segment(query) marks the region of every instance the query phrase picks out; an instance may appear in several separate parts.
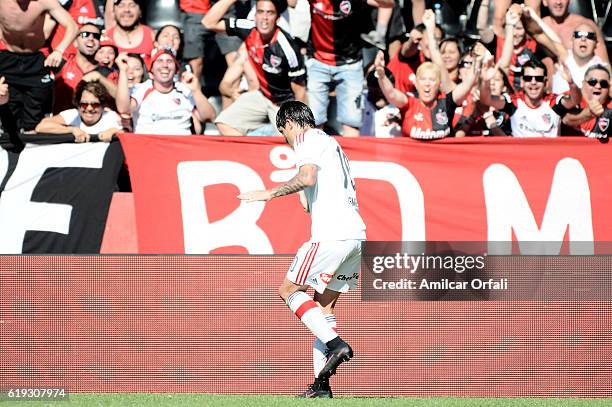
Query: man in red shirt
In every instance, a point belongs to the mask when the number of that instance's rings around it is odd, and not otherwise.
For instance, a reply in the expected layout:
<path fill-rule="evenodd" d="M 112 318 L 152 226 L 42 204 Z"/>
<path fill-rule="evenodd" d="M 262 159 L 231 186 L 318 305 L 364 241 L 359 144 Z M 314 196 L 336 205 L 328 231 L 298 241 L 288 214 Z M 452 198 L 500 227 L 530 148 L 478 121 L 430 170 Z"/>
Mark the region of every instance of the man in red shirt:
<path fill-rule="evenodd" d="M 94 70 L 99 66 L 95 58 L 96 53 L 100 46 L 101 31 L 99 27 L 93 24 L 85 24 L 80 29 L 75 42 L 76 46 L 76 53 L 68 55 L 62 65 L 58 74 L 56 74 L 55 98 L 53 111 L 57 113 L 72 107 L 72 98 L 77 85 L 86 73 Z"/>
<path fill-rule="evenodd" d="M 151 28 L 141 22 L 142 12 L 140 4 L 140 0 L 107 0 L 107 11 L 112 9 L 112 19 L 106 18 L 107 29 L 106 34 L 113 42 L 117 47 L 120 53 L 122 52 L 139 54 L 145 59 L 151 56 L 151 53 L 154 48 L 154 41 L 155 33 Z"/>

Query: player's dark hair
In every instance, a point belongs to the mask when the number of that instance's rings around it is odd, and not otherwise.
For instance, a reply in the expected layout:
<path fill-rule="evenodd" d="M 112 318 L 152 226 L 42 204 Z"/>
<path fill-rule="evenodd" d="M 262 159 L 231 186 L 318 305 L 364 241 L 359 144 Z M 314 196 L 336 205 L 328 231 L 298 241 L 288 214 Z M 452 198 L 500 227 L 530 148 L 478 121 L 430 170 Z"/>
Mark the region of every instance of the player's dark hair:
<path fill-rule="evenodd" d="M 544 77 L 548 76 L 548 73 L 547 68 L 540 60 L 533 58 L 532 58 L 522 65 L 522 70 L 521 77 L 524 76 L 526 68 L 537 69 L 542 69 L 544 72 Z"/>
<path fill-rule="evenodd" d="M 311 127 L 311 128 L 315 127 L 315 122 L 313 114 L 310 108 L 305 104 L 299 101 L 289 101 L 282 104 L 280 107 L 276 117 L 276 125 L 278 129 L 286 127 L 288 121 L 292 121 L 297 125 L 303 128 Z"/>

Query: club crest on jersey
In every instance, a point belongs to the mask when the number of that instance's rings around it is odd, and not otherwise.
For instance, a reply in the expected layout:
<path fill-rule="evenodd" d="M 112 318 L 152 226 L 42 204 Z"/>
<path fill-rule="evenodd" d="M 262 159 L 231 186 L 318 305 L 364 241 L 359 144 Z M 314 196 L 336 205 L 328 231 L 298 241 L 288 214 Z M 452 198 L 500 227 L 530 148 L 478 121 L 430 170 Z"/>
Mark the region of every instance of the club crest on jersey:
<path fill-rule="evenodd" d="M 420 112 L 414 115 L 414 120 L 417 121 L 423 121 L 424 119 L 423 114 Z"/>
<path fill-rule="evenodd" d="M 172 100 L 176 105 L 180 105 L 181 102 L 179 98 L 173 98 Z"/>
<path fill-rule="evenodd" d="M 547 114 L 542 115 L 542 119 L 545 124 L 548 125 L 551 123 L 551 115 L 547 113 Z"/>
<path fill-rule="evenodd" d="M 598 119 L 598 125 L 601 130 L 605 132 L 608 128 L 609 127 L 610 119 L 605 117 L 602 117 Z"/>
<path fill-rule="evenodd" d="M 276 68 L 281 64 L 282 60 L 281 58 L 275 55 L 271 55 L 270 58 L 270 62 L 272 66 L 272 67 Z"/>
<path fill-rule="evenodd" d="M 348 0 L 344 0 L 340 3 L 339 7 L 340 11 L 345 14 L 347 15 L 351 13 L 352 7 L 351 2 Z"/>
<path fill-rule="evenodd" d="M 439 110 L 441 111 L 436 112 L 435 117 L 436 122 L 441 125 L 447 125 L 448 123 L 448 117 L 445 111 Z"/>

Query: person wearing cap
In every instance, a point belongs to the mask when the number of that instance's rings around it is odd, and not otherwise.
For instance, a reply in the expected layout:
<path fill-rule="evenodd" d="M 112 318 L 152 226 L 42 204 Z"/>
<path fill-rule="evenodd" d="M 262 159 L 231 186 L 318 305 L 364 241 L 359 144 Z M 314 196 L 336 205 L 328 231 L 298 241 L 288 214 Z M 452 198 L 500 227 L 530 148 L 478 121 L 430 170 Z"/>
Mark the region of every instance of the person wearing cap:
<path fill-rule="evenodd" d="M 175 135 L 187 135 L 192 134 L 192 116 L 201 122 L 212 121 L 216 114 L 214 109 L 202 92 L 199 80 L 191 72 L 183 72 L 180 82 L 175 83 L 174 77 L 180 67 L 172 51 L 165 49 L 160 49 L 151 58 L 150 71 L 152 78 L 140 84 L 135 85 L 130 91 L 128 87 L 128 72 L 127 55 L 122 54 L 116 61 L 120 71 L 116 102 L 120 115 L 132 115 L 134 132 L 142 134 Z"/>
<path fill-rule="evenodd" d="M 220 0 L 210 10 L 201 21 L 207 29 L 218 32 L 225 32 L 229 35 L 242 38 L 247 48 L 249 62 L 254 69 L 259 83 L 259 89 L 241 94 L 238 99 L 219 115 L 215 123 L 222 135 L 244 135 L 264 125 L 275 122 L 276 113 L 280 104 L 289 100 L 306 101 L 306 72 L 298 45 L 290 34 L 277 26 L 278 16 L 287 9 L 287 0 L 257 0 L 254 21 L 244 19 L 222 18 L 227 11 L 237 0 Z"/>
<path fill-rule="evenodd" d="M 155 33 L 151 28 L 141 22 L 142 15 L 141 0 L 107 0 L 106 6 L 107 10 L 112 10 L 112 15 L 107 15 L 106 24 L 106 34 L 113 42 L 117 47 L 120 53 L 124 52 L 140 54 L 144 58 L 150 56 L 154 48 L 154 41 Z"/>
<path fill-rule="evenodd" d="M 103 36 L 100 43 L 100 47 L 96 53 L 95 58 L 99 65 L 108 68 L 112 70 L 115 68 L 115 59 L 119 54 L 118 49 L 114 43 L 107 37 Z"/>

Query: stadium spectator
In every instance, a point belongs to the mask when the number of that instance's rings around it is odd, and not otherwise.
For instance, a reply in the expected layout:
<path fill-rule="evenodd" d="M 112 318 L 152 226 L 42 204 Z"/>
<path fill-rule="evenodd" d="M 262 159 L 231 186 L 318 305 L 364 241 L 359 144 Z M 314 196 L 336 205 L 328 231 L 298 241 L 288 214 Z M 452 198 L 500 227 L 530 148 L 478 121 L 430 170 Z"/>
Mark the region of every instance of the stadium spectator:
<path fill-rule="evenodd" d="M 81 80 L 84 74 L 98 69 L 99 65 L 95 58 L 96 52 L 98 51 L 100 44 L 101 31 L 99 27 L 92 24 L 84 24 L 79 30 L 76 41 L 76 53 L 68 55 L 63 62 L 58 73 L 56 74 L 55 95 L 54 107 L 53 111 L 57 113 L 71 107 L 75 88 Z"/>
<path fill-rule="evenodd" d="M 520 90 L 522 65 L 533 59 L 543 60 L 548 56 L 546 51 L 553 52 L 554 45 L 540 30 L 536 32 L 531 31 L 528 33 L 521 18 L 523 14 L 523 9 L 520 5 L 516 4 L 507 10 L 503 28 L 503 34 L 497 34 L 487 25 L 488 13 L 488 7 L 480 7 L 477 24 L 482 43 L 489 47 L 497 62 L 497 66 L 501 68 L 508 76 L 514 90 Z M 552 68 L 552 62 L 546 64 Z"/>
<path fill-rule="evenodd" d="M 573 82 L 567 68 L 564 69 L 564 76 L 570 85 L 570 91 L 568 95 L 546 94 L 547 68 L 540 61 L 532 60 L 523 65 L 521 91 L 509 98 L 498 96 L 490 96 L 490 82 L 495 70 L 488 69 L 481 86 L 480 96 L 483 103 L 491 106 L 497 110 L 506 112 L 510 117 L 512 136 L 517 137 L 558 137 L 561 118 L 566 114 L 568 110 L 574 108 L 581 100 L 580 90 Z"/>
<path fill-rule="evenodd" d="M 103 6 L 98 7 L 102 0 L 59 0 L 60 4 L 65 8 L 79 27 L 86 24 L 92 24 L 100 27 L 104 26 Z M 64 27 L 58 24 L 52 19 L 46 22 L 47 25 L 45 29 L 48 32 L 52 30 L 51 39 L 51 45 L 52 49 L 58 46 L 62 39 L 65 33 Z M 77 52 L 74 45 L 71 43 L 64 53 L 69 54 Z"/>
<path fill-rule="evenodd" d="M 96 53 L 95 58 L 99 65 L 110 69 L 115 71 L 115 60 L 119 53 L 117 47 L 108 39 L 100 41 L 100 47 Z"/>
<path fill-rule="evenodd" d="M 126 55 L 127 59 L 127 75 L 128 87 L 131 89 L 136 85 L 144 82 L 149 79 L 147 67 L 142 57 L 138 54 L 120 54 L 116 60 L 120 58 L 125 58 L 121 55 Z"/>
<path fill-rule="evenodd" d="M 361 136 L 373 136 L 383 138 L 397 137 L 402 135 L 401 128 L 401 121 L 400 112 L 398 108 L 388 102 L 379 86 L 374 64 L 371 64 L 367 71 L 366 77 L 367 89 L 364 110 L 364 119 L 360 131 Z M 385 67 L 385 72 L 391 83 L 394 83 L 394 78 L 390 70 Z"/>
<path fill-rule="evenodd" d="M 171 24 L 160 27 L 155 36 L 154 46 L 154 50 L 156 51 L 163 48 L 171 49 L 175 54 L 178 60 L 181 61 L 181 54 L 183 42 L 180 28 Z"/>
<path fill-rule="evenodd" d="M 116 102 L 117 108 L 121 115 L 131 114 L 134 122 L 134 132 L 143 134 L 182 135 L 192 134 L 192 120 L 194 116 L 201 122 L 211 121 L 215 116 L 215 111 L 202 92 L 199 80 L 192 73 L 184 72 L 180 82 L 175 83 L 174 78 L 179 66 L 174 54 L 170 50 L 160 49 L 151 59 L 151 71 L 152 79 L 136 85 L 130 90 L 128 84 L 128 56 L 123 54 L 116 61 L 120 71 Z"/>
<path fill-rule="evenodd" d="M 612 134 L 612 127 L 610 123 L 612 119 L 612 102 L 610 94 L 610 89 L 611 77 L 609 68 L 602 64 L 597 64 L 589 67 L 585 73 L 582 86 L 583 99 L 581 105 L 581 110 L 576 114 L 568 114 L 564 119 L 565 124 L 578 127 L 585 136 L 607 141 Z"/>
<path fill-rule="evenodd" d="M 587 31 L 595 32 L 597 36 L 597 43 L 595 53 L 602 60 L 606 63 L 609 63 L 608 53 L 605 44 L 604 38 L 601 31 L 593 21 L 587 18 L 577 14 L 569 13 L 569 6 L 570 0 L 545 0 L 544 5 L 548 8 L 550 15 L 543 18 L 544 22 L 551 27 L 554 32 L 558 34 L 565 49 L 572 49 L 572 40 L 575 29 L 579 24 L 584 24 L 591 28 Z"/>
<path fill-rule="evenodd" d="M 496 110 L 492 107 L 484 104 L 479 100 L 475 103 L 469 104 L 461 109 L 456 125 L 456 137 L 485 135 L 486 136 L 504 136 L 511 135 L 510 118 L 506 112 Z M 501 96 L 508 99 L 514 92 L 509 80 L 504 71 L 496 66 L 495 72 L 490 81 L 490 94 L 493 96 Z"/>
<path fill-rule="evenodd" d="M 40 0 L 36 1 L 0 1 L 0 76 L 4 77 L 10 89 L 8 107 L 17 128 L 28 131 L 33 130 L 43 117 L 52 111 L 53 87 L 53 78 L 50 70 L 59 67 L 64 52 L 76 36 L 78 28 L 68 12 L 62 8 L 56 0 Z M 48 15 L 66 28 L 66 33 L 57 47 L 49 53 L 46 44 L 44 24 Z"/>
<path fill-rule="evenodd" d="M 410 31 L 407 41 L 402 44 L 399 52 L 392 56 L 388 62 L 387 67 L 393 74 L 395 78 L 395 87 L 402 92 L 413 92 L 415 88 L 415 83 L 416 77 L 414 73 L 420 64 L 431 59 L 428 41 L 425 32 L 425 27 L 422 23 Z M 437 42 L 440 43 L 444 37 L 444 33 L 441 27 L 436 25 L 434 34 Z M 422 20 L 422 14 L 419 18 Z"/>
<path fill-rule="evenodd" d="M 199 78 L 201 77 L 204 59 L 206 45 L 210 43 L 209 38 L 214 34 L 207 30 L 202 24 L 202 20 L 204 16 L 210 9 L 211 5 L 209 0 L 179 0 L 179 6 L 183 13 L 183 17 L 182 21 L 185 41 L 183 52 L 184 59 L 191 65 L 194 75 Z"/>
<path fill-rule="evenodd" d="M 277 26 L 278 17 L 287 7 L 286 0 L 259 0 L 256 4 L 255 21 L 222 17 L 235 0 L 221 0 L 215 4 L 204 18 L 203 23 L 208 29 L 218 32 L 225 32 L 229 35 L 238 36 L 245 41 L 250 63 L 254 69 L 259 83 L 259 90 L 241 94 L 233 104 L 219 115 L 215 123 L 222 135 L 243 135 L 268 123 L 273 123 L 279 104 L 289 100 L 305 101 L 306 95 L 305 89 L 306 73 L 297 43 L 288 33 Z"/>
<path fill-rule="evenodd" d="M 283 185 L 268 190 L 248 191 L 237 196 L 244 202 L 264 201 L 298 192 L 304 209 L 312 215 L 311 239 L 300 248 L 279 289 L 280 296 L 290 309 L 315 336 L 313 347 L 313 361 L 315 372 L 315 382 L 300 396 L 305 398 L 332 397 L 329 380 L 340 364 L 352 358 L 353 350 L 335 331 L 336 322 L 334 308 L 341 294 L 357 287 L 361 257 L 361 245 L 366 236 L 364 223 L 359 213 L 355 188 L 348 159 L 334 138 L 316 128 L 313 113 L 305 104 L 298 101 L 289 101 L 280 107 L 276 120 L 277 128 L 295 151 L 298 174 Z M 314 299 L 303 289 L 308 286 L 314 287 Z"/>
<path fill-rule="evenodd" d="M 142 10 L 140 4 L 140 0 L 107 0 L 107 10 L 112 10 L 112 19 L 106 21 L 107 26 L 106 35 L 117 47 L 120 53 L 124 52 L 140 54 L 145 59 L 151 56 L 152 51 L 154 47 L 154 31 L 149 27 L 141 22 L 142 14 Z"/>
<path fill-rule="evenodd" d="M 416 88 L 418 92 L 418 97 L 395 89 L 387 77 L 384 70 L 384 54 L 380 51 L 375 61 L 379 84 L 387 100 L 399 108 L 403 116 L 402 129 L 403 136 L 426 140 L 443 138 L 453 134 L 453 118 L 456 106 L 461 104 L 478 80 L 481 61 L 474 62 L 462 82 L 455 87 L 453 91 L 446 94 L 440 92 L 441 82 L 441 67 L 431 62 L 424 62 L 416 71 Z"/>
<path fill-rule="evenodd" d="M 42 120 L 36 127 L 36 131 L 40 133 L 59 134 L 73 134 L 76 143 L 89 142 L 91 135 L 98 135 L 99 140 L 109 142 L 115 134 L 121 130 L 120 118 L 117 113 L 109 109 L 111 97 L 103 85 L 94 81 L 90 82 L 80 81 L 76 87 L 73 101 L 75 108 L 65 110 L 54 116 Z"/>
<path fill-rule="evenodd" d="M 492 27 L 492 31 L 498 36 L 504 36 L 504 26 L 506 14 L 511 5 L 515 1 L 511 0 L 494 0 L 494 14 Z M 478 13 L 478 17 L 480 20 L 480 13 L 486 9 L 486 13 L 488 17 L 490 1 L 488 0 L 481 0 Z M 533 8 L 535 10 L 539 10 L 540 6 L 541 0 L 525 0 L 524 4 L 529 7 Z"/>
<path fill-rule="evenodd" d="M 425 39 L 426 37 L 430 60 L 441 68 L 441 82 L 443 91 L 447 93 L 451 92 L 456 86 L 460 79 L 460 67 L 467 66 L 468 62 L 463 58 L 468 57 L 473 59 L 472 51 L 460 56 L 460 47 L 458 41 L 451 39 L 445 47 L 446 55 L 444 58 L 441 52 L 441 48 L 445 43 L 446 39 L 438 42 L 435 37 L 436 26 L 435 19 L 435 15 L 433 10 L 429 9 L 424 12 L 422 19 L 425 29 Z M 471 69 L 472 60 L 469 64 L 468 70 Z"/>
<path fill-rule="evenodd" d="M 309 106 L 313 111 L 317 126 L 321 126 L 327 122 L 327 113 L 329 102 L 329 92 L 335 88 L 337 105 L 337 121 L 342 125 L 342 136 L 357 137 L 363 119 L 362 96 L 363 85 L 362 48 L 359 29 L 360 17 L 366 2 L 361 0 L 328 0 L 320 1 L 310 0 L 312 25 L 309 46 L 311 58 L 307 61 L 308 81 L 307 85 Z M 393 7 L 393 0 L 367 0 L 367 4 L 376 7 Z M 296 3 L 292 0 L 291 5 Z"/>

